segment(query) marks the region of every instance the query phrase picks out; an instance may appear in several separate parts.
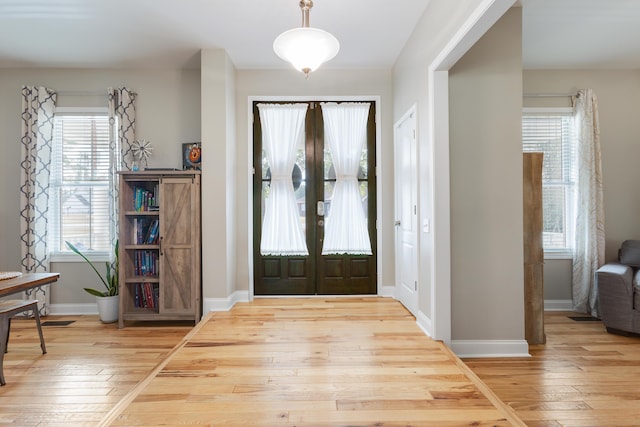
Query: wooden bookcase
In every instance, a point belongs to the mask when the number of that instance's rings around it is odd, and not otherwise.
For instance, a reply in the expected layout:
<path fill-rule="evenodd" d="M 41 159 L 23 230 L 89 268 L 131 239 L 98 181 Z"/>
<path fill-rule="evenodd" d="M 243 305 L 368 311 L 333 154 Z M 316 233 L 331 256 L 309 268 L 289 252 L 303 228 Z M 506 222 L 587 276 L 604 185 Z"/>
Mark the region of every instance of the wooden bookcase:
<path fill-rule="evenodd" d="M 200 203 L 200 171 L 142 171 L 138 172 L 120 172 L 119 215 L 119 292 L 120 296 L 119 327 L 124 327 L 126 321 L 192 320 L 196 323 L 201 319 L 201 240 Z"/>

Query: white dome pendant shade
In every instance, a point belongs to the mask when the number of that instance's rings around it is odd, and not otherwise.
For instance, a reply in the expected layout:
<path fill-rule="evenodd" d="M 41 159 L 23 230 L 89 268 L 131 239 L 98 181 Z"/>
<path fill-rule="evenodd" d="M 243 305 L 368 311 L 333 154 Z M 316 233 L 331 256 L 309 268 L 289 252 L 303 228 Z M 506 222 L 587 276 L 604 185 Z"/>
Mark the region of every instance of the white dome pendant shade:
<path fill-rule="evenodd" d="M 338 40 L 332 34 L 320 29 L 309 27 L 309 11 L 313 5 L 312 0 L 300 0 L 300 6 L 302 13 L 302 27 L 289 30 L 284 32 L 277 37 L 273 44 L 274 52 L 282 59 L 289 62 L 297 69 L 305 74 L 305 78 L 308 78 L 309 73 L 317 69 L 320 65 L 336 56 L 340 47 Z"/>

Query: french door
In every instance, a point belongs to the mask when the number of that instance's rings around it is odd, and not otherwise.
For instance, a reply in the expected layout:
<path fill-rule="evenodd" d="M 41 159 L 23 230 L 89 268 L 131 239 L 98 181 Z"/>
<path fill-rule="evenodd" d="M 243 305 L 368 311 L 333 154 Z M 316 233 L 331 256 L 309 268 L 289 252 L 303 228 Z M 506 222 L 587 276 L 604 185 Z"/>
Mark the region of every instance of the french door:
<path fill-rule="evenodd" d="M 266 250 L 263 239 L 268 240 L 267 235 L 283 237 L 286 232 L 279 229 L 263 231 L 263 227 L 273 227 L 272 221 L 266 221 L 267 205 L 274 202 L 275 188 L 278 173 L 271 174 L 272 168 L 277 169 L 273 155 L 265 144 L 270 135 L 260 114 L 260 106 L 291 105 L 290 103 L 275 103 L 253 102 L 254 166 L 253 193 L 254 249 L 254 295 L 356 295 L 376 293 L 376 259 L 377 253 L 376 230 L 375 145 L 375 102 L 364 103 L 368 110 L 362 121 L 364 141 L 358 154 L 357 175 L 352 173 L 352 196 L 359 199 L 346 210 L 343 203 L 338 209 L 338 200 L 344 191 L 344 176 L 341 163 L 339 139 L 334 136 L 325 138 L 325 118 L 323 114 L 323 106 L 326 114 L 330 106 L 317 102 L 294 103 L 298 105 L 306 104 L 301 142 L 296 144 L 294 166 L 289 169 L 295 198 L 296 225 L 300 227 L 307 253 L 287 254 L 286 239 L 282 250 Z M 331 240 L 345 231 L 347 235 L 355 227 L 346 220 L 353 212 L 358 219 L 362 213 L 362 230 L 370 246 L 370 250 L 329 250 L 325 244 L 326 226 L 332 226 Z M 334 142 L 332 152 L 329 141 L 332 137 Z M 330 134 L 335 135 L 335 125 Z"/>

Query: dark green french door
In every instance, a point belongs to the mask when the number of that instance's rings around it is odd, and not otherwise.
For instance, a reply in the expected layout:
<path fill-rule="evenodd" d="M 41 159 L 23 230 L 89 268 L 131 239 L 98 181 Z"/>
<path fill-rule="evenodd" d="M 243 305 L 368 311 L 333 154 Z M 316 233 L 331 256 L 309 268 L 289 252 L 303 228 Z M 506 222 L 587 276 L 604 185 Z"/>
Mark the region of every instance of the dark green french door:
<path fill-rule="evenodd" d="M 263 255 L 261 251 L 261 240 L 266 198 L 270 196 L 271 182 L 271 171 L 263 145 L 263 134 L 258 105 L 266 103 L 254 102 L 253 111 L 254 178 L 253 183 L 253 219 L 254 295 L 360 295 L 377 293 L 376 276 L 376 259 L 377 253 L 376 230 L 375 127 L 375 104 L 371 101 L 366 122 L 366 142 L 363 148 L 357 175 L 357 183 L 366 222 L 366 227 L 371 246 L 371 254 L 365 255 L 349 253 L 322 255 L 326 221 L 330 214 L 337 179 L 332 154 L 325 143 L 324 124 L 321 103 L 309 101 L 304 122 L 304 142 L 299 145 L 294 166 L 291 173 L 299 217 L 308 251 L 307 256 L 285 256 Z"/>

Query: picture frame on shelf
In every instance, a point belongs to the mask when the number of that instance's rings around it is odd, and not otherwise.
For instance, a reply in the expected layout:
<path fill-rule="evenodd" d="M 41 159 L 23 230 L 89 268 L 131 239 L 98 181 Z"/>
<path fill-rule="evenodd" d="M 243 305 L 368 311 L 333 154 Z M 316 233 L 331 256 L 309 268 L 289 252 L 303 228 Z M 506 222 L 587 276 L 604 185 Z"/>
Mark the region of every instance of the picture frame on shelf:
<path fill-rule="evenodd" d="M 201 142 L 194 142 L 190 143 L 182 143 L 182 150 L 183 170 L 201 170 Z"/>

